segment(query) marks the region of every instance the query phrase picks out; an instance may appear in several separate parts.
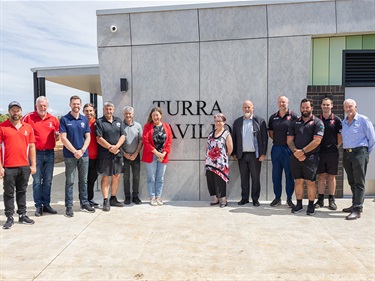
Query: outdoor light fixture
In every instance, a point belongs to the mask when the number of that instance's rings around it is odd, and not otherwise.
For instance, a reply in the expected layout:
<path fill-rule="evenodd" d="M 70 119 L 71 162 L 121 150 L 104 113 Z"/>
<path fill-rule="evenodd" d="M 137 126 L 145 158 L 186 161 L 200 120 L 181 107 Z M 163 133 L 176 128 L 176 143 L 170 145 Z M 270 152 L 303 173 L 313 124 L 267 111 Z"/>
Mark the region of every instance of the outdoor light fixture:
<path fill-rule="evenodd" d="M 125 78 L 120 78 L 120 90 L 123 92 L 127 92 L 128 90 L 128 80 Z"/>

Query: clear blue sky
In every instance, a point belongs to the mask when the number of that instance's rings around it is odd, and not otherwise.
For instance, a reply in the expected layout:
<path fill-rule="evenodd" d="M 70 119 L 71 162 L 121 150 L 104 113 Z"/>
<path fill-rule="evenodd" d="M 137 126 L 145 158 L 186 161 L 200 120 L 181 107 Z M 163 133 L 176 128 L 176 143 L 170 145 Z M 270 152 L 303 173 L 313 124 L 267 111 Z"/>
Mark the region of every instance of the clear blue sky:
<path fill-rule="evenodd" d="M 185 4 L 211 2 L 230 2 L 225 0 L 169 1 L 43 1 L 8 1 L 0 0 L 0 51 L 0 113 L 7 113 L 7 106 L 11 101 L 16 100 L 22 104 L 24 114 L 33 110 L 33 77 L 30 69 L 36 67 L 44 67 L 77 65 L 98 64 L 97 50 L 96 19 L 96 10 L 122 8 Z M 89 101 L 89 94 L 46 81 L 46 90 L 50 103 L 50 113 L 57 115 L 66 114 L 69 110 L 69 97 L 74 94 L 78 94 L 83 99 L 84 103 Z"/>

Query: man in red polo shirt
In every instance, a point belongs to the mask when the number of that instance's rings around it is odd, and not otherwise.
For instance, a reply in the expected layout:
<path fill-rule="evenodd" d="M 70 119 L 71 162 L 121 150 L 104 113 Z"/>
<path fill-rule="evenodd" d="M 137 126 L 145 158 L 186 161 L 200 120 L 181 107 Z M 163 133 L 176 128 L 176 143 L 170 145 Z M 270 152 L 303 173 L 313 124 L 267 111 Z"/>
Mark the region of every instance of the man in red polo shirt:
<path fill-rule="evenodd" d="M 29 124 L 21 122 L 22 112 L 21 105 L 16 101 L 12 101 L 8 107 L 9 119 L 0 124 L 0 153 L 2 157 L 0 157 L 0 176 L 3 177 L 4 193 L 3 192 L 5 210 L 4 213 L 7 218 L 7 222 L 3 225 L 3 229 L 10 229 L 14 222 L 13 216 L 15 207 L 14 204 L 14 192 L 16 191 L 17 212 L 19 215 L 19 223 L 28 224 L 34 224 L 34 221 L 26 215 L 26 191 L 30 174 L 35 174 L 36 170 L 36 165 L 35 140 L 33 129 Z M 29 163 L 30 159 L 31 167 Z"/>
<path fill-rule="evenodd" d="M 59 122 L 56 117 L 47 112 L 49 104 L 47 97 L 41 96 L 36 99 L 36 109 L 35 111 L 24 116 L 21 122 L 26 122 L 32 126 L 34 130 L 36 141 L 35 145 L 36 147 L 36 160 L 37 170 L 33 177 L 33 196 L 36 209 L 35 214 L 37 217 L 42 216 L 44 212 L 55 214 L 58 212 L 50 206 L 51 198 L 51 190 L 54 166 L 54 149 L 59 136 Z"/>

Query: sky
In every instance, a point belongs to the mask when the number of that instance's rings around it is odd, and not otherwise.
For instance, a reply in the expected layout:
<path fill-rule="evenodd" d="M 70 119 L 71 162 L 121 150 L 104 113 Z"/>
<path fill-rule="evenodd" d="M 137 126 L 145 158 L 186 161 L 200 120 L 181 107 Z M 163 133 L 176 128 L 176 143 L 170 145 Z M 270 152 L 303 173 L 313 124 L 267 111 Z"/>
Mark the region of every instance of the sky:
<path fill-rule="evenodd" d="M 7 113 L 9 103 L 14 100 L 20 101 L 24 114 L 34 110 L 33 91 L 33 75 L 30 69 L 37 67 L 45 67 L 98 64 L 96 24 L 96 10 L 153 6 L 161 6 L 200 3 L 231 2 L 226 0 L 154 1 L 8 1 L 0 0 L 0 113 Z M 46 95 L 49 100 L 49 112 L 57 116 L 63 115 L 70 111 L 69 98 L 73 95 L 79 95 L 84 103 L 89 102 L 89 93 L 84 92 L 46 81 Z M 99 109 L 102 101 L 99 96 Z"/>

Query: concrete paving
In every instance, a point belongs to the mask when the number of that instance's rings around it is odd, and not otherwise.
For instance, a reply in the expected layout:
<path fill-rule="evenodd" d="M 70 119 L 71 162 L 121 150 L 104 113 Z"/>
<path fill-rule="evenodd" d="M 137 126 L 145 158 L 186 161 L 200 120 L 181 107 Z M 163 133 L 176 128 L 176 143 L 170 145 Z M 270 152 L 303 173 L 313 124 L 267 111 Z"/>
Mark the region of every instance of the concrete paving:
<path fill-rule="evenodd" d="M 93 214 L 79 211 L 79 203 L 75 201 L 74 218 L 65 218 L 64 213 L 64 167 L 62 163 L 56 165 L 53 187 L 53 206 L 58 212 L 57 216 L 46 214 L 41 217 L 35 217 L 32 196 L 32 187 L 28 186 L 28 215 L 37 222 L 33 225 L 14 224 L 11 230 L 0 229 L 1 249 L 0 280 L 207 280 L 375 280 L 375 204 L 372 198 L 366 198 L 362 217 L 354 221 L 346 221 L 344 213 L 323 208 L 316 211 L 315 217 L 308 216 L 303 212 L 295 215 L 284 205 L 274 208 L 270 207 L 268 202 L 262 202 L 258 209 L 249 204 L 240 207 L 232 200 L 226 208 L 210 207 L 208 202 L 168 202 L 162 207 L 152 207 L 147 203 L 119 208 L 112 207 L 110 212 L 102 212 L 100 208 Z M 350 199 L 337 199 L 338 211 L 350 205 Z M 0 202 L 0 225 L 5 223 L 3 202 Z M 101 196 L 98 190 L 94 195 L 99 203 Z M 73 188 L 77 199 L 77 185 Z"/>

